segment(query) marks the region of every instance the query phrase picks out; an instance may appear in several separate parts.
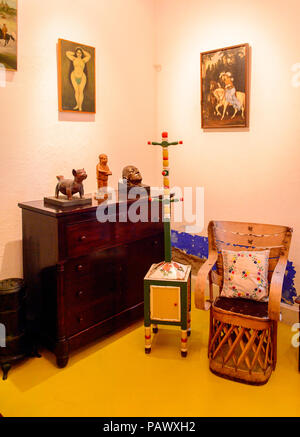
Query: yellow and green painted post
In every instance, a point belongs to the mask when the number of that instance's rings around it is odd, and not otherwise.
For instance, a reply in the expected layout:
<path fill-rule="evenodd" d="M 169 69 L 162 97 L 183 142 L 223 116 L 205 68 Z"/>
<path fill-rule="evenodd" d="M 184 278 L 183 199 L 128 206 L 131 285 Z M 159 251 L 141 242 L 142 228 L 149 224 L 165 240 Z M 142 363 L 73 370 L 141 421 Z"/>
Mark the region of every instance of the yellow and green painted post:
<path fill-rule="evenodd" d="M 148 142 L 148 144 L 162 147 L 162 163 L 163 169 L 162 171 L 164 192 L 163 197 L 163 210 L 164 232 L 164 240 L 165 262 L 171 262 L 172 253 L 171 248 L 171 208 L 170 206 L 171 202 L 178 201 L 177 199 L 171 200 L 170 191 L 170 181 L 169 177 L 170 173 L 169 160 L 169 146 L 181 144 L 183 143 L 182 141 L 168 142 L 168 133 L 163 131 L 162 136 L 162 142 Z"/>
<path fill-rule="evenodd" d="M 181 356 L 187 357 L 187 339 L 190 334 L 191 328 L 191 266 L 184 266 L 172 261 L 171 240 L 171 203 L 184 200 L 171 198 L 170 185 L 169 146 L 182 144 L 182 141 L 168 142 L 168 132 L 162 132 L 162 142 L 148 142 L 148 145 L 162 146 L 162 165 L 163 187 L 164 191 L 162 196 L 164 231 L 164 262 L 152 265 L 144 279 L 144 315 L 145 337 L 145 352 L 150 354 L 151 348 L 151 323 L 153 327 L 153 334 L 158 332 L 157 324 L 168 325 L 176 325 L 181 327 Z M 153 276 L 154 271 L 158 271 L 163 272 L 157 276 Z M 177 277 L 177 272 L 183 273 Z M 159 199 L 150 199 L 154 201 Z"/>

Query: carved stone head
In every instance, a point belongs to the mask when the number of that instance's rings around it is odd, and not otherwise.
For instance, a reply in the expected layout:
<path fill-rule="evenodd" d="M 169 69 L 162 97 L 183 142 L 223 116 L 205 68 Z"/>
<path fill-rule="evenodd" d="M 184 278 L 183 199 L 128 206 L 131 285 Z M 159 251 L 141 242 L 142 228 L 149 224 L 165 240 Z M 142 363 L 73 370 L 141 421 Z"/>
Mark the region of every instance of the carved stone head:
<path fill-rule="evenodd" d="M 132 165 L 127 165 L 129 166 L 124 167 L 122 173 L 122 178 L 126 180 L 127 180 L 127 185 L 130 186 L 141 186 L 142 178 L 141 174 L 138 169 L 138 168 Z"/>

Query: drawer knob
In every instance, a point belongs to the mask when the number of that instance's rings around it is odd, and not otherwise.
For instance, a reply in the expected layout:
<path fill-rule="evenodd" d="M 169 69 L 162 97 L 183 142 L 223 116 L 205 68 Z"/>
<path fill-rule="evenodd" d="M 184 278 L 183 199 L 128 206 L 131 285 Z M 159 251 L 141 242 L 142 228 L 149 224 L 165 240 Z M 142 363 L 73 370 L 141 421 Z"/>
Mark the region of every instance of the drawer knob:
<path fill-rule="evenodd" d="M 83 322 L 83 316 L 79 316 L 78 318 L 78 322 L 81 323 Z"/>
<path fill-rule="evenodd" d="M 83 235 L 78 239 L 81 241 L 85 241 L 87 237 L 84 235 Z"/>
<path fill-rule="evenodd" d="M 82 265 L 77 265 L 76 269 L 78 270 L 76 271 L 82 271 L 83 267 Z"/>
<path fill-rule="evenodd" d="M 80 291 L 77 292 L 77 296 L 80 297 L 84 294 L 84 292 L 80 290 Z"/>

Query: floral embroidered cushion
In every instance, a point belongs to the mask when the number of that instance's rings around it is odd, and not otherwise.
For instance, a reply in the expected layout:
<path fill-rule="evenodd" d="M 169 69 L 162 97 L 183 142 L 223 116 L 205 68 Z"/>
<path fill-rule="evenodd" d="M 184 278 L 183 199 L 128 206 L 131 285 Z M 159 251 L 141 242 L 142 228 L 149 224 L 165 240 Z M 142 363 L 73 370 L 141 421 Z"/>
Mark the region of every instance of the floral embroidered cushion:
<path fill-rule="evenodd" d="M 269 250 L 255 251 L 238 251 L 222 250 L 224 274 L 224 283 L 221 296 L 232 297 L 238 297 L 259 300 L 267 300 L 268 294 L 268 276 Z"/>

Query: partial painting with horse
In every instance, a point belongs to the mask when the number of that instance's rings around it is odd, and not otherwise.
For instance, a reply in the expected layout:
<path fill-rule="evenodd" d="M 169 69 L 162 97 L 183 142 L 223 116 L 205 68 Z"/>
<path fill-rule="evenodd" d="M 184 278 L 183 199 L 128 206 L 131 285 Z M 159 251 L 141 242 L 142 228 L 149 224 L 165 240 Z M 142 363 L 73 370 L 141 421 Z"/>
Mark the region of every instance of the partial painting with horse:
<path fill-rule="evenodd" d="M 4 47 L 8 45 L 10 41 L 15 42 L 16 40 L 15 36 L 6 32 L 6 33 L 3 32 L 1 28 L 0 29 L 0 40 L 3 40 L 4 44 L 3 45 Z"/>
<path fill-rule="evenodd" d="M 205 128 L 228 127 L 244 127 L 248 126 L 248 109 L 247 105 L 248 95 L 248 45 L 244 44 L 239 46 L 207 52 L 201 54 L 201 105 L 202 127 Z"/>
<path fill-rule="evenodd" d="M 0 0 L 0 61 L 1 67 L 10 70 L 17 71 L 17 0 Z"/>

